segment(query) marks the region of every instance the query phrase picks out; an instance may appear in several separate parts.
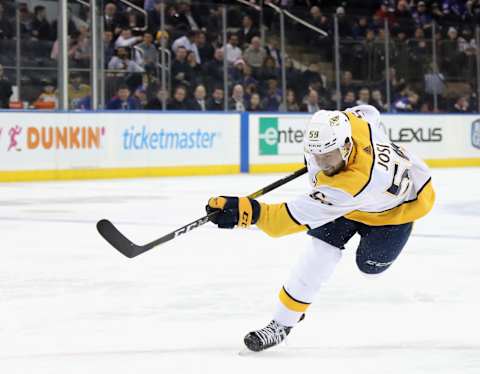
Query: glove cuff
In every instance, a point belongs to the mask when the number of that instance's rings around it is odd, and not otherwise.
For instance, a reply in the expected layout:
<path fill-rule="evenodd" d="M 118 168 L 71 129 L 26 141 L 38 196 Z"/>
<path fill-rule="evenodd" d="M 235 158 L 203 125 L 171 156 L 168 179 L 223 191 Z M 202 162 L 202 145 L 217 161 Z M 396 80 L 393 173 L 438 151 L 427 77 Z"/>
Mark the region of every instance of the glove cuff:
<path fill-rule="evenodd" d="M 250 202 L 252 206 L 252 224 L 256 224 L 258 220 L 260 217 L 260 212 L 261 208 L 260 204 L 257 200 L 249 198 Z"/>

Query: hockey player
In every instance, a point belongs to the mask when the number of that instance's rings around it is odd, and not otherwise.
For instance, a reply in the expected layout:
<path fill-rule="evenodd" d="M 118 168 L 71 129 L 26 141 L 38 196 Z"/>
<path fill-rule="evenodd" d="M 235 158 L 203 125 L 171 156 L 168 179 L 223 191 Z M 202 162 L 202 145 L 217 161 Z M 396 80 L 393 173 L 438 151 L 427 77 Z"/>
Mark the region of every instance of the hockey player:
<path fill-rule="evenodd" d="M 266 204 L 244 197 L 215 197 L 208 200 L 207 211 L 220 210 L 213 221 L 219 228 L 247 227 L 254 224 L 269 235 L 276 237 L 304 231 L 313 238 L 280 291 L 272 321 L 265 328 L 248 333 L 243 341 L 251 351 L 260 351 L 276 345 L 283 341 L 290 331 L 303 317 L 315 294 L 331 276 L 342 255 L 342 249 L 354 234 L 358 233 L 362 237 L 356 252 L 356 262 L 359 270 L 370 275 L 383 272 L 393 263 L 404 247 L 412 231 L 413 222 L 427 214 L 432 208 L 435 197 L 428 168 L 416 155 L 390 142 L 380 127 L 380 114 L 373 106 L 361 105 L 342 112 L 321 110 L 313 115 L 307 127 L 304 140 L 304 147 L 311 190 L 293 201 L 277 204 Z"/>

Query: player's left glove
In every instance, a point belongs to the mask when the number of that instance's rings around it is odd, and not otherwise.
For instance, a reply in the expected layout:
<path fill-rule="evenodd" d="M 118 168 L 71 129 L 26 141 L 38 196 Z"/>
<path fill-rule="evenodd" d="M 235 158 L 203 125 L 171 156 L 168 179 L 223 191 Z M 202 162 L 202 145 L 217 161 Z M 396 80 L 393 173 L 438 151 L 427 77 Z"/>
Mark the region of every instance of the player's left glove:
<path fill-rule="evenodd" d="M 218 213 L 212 217 L 211 221 L 216 224 L 220 228 L 232 228 L 237 225 L 240 227 L 245 228 L 257 222 L 260 215 L 260 205 L 256 200 L 245 197 L 238 197 L 220 196 L 218 197 L 210 198 L 206 207 L 207 214 L 218 210 Z"/>

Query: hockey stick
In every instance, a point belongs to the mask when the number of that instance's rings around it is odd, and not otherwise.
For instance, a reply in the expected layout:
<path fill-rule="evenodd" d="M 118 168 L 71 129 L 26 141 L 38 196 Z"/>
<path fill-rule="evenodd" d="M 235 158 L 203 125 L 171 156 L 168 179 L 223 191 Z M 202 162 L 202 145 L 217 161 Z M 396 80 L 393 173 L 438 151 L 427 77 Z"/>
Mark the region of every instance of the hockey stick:
<path fill-rule="evenodd" d="M 135 257 L 151 249 L 169 241 L 198 227 L 210 221 L 212 217 L 219 212 L 215 211 L 184 226 L 151 242 L 141 246 L 135 244 L 123 235 L 109 220 L 103 219 L 97 222 L 97 229 L 102 237 L 122 254 L 129 258 Z M 307 167 L 303 167 L 292 174 L 277 181 L 247 196 L 250 198 L 256 198 L 265 194 L 306 173 L 307 171 Z"/>

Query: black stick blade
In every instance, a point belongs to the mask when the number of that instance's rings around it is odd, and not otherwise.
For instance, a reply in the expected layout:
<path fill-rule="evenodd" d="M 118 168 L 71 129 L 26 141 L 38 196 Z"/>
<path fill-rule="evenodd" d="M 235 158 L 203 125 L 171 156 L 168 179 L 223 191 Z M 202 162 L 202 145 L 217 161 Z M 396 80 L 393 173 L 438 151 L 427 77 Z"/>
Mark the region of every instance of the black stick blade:
<path fill-rule="evenodd" d="M 132 258 L 144 252 L 144 248 L 133 243 L 127 238 L 109 221 L 105 219 L 103 219 L 97 222 L 97 229 L 101 236 L 116 249 L 121 253 L 127 257 Z"/>

